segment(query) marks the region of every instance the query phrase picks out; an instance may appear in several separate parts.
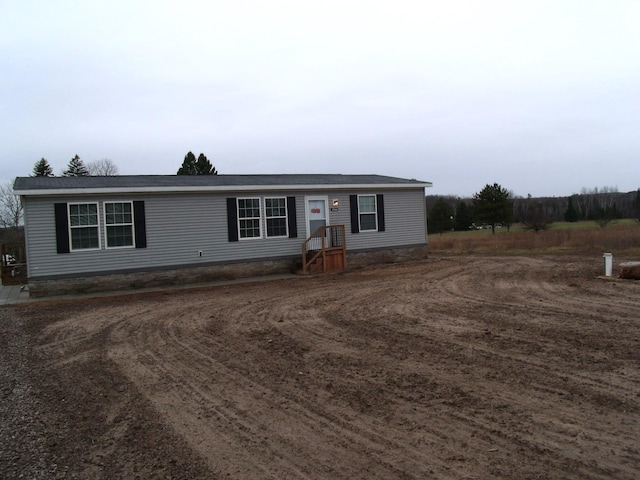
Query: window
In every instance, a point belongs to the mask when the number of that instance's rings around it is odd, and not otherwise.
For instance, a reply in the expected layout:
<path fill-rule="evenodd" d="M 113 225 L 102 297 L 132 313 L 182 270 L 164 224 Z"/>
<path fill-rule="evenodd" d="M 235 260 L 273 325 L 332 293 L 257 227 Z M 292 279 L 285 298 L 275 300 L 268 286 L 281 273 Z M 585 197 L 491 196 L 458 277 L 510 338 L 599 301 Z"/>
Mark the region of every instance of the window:
<path fill-rule="evenodd" d="M 99 223 L 103 222 L 107 244 L 107 248 L 128 247 L 147 248 L 145 209 L 145 201 L 105 202 L 102 206 L 104 217 L 99 220 L 98 209 L 98 203 L 54 203 L 54 210 L 56 245 L 57 253 L 62 254 L 77 250 L 100 249 L 104 243 Z"/>
<path fill-rule="evenodd" d="M 132 247 L 134 244 L 133 209 L 132 202 L 105 202 L 104 207 L 106 238 L 106 248 L 128 247 Z"/>
<path fill-rule="evenodd" d="M 357 234 L 361 231 L 370 231 L 385 232 L 385 219 L 384 194 L 368 195 L 359 195 L 353 194 L 349 196 L 351 232 L 353 234 Z"/>
<path fill-rule="evenodd" d="M 238 198 L 238 219 L 240 239 L 259 238 L 261 237 L 261 228 L 260 221 L 261 217 L 260 208 L 260 198 Z"/>
<path fill-rule="evenodd" d="M 84 204 L 69 204 L 69 223 L 71 242 L 71 250 L 90 249 L 100 249 L 98 215 L 98 203 L 86 203 Z"/>
<path fill-rule="evenodd" d="M 286 198 L 265 198 L 265 206 L 266 228 L 267 237 L 287 237 L 287 217 Z"/>
<path fill-rule="evenodd" d="M 228 236 L 229 243 L 245 239 L 268 238 L 297 238 L 297 226 L 295 197 L 291 197 L 251 198 L 242 198 L 230 197 L 226 199 Z"/>
<path fill-rule="evenodd" d="M 359 195 L 358 199 L 359 231 L 373 231 L 377 230 L 377 220 L 376 197 L 375 195 Z"/>

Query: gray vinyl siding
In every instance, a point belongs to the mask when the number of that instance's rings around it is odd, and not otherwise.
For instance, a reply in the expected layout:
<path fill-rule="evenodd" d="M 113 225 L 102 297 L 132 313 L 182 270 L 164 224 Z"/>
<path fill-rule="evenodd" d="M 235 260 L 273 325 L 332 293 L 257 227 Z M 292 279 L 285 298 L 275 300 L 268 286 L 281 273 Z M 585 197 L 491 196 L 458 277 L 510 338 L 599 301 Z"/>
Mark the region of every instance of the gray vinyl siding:
<path fill-rule="evenodd" d="M 24 197 L 27 247 L 30 277 L 35 279 L 62 276 L 141 270 L 166 267 L 198 266 L 220 263 L 295 257 L 301 254 L 301 245 L 307 237 L 305 196 L 327 196 L 329 203 L 329 223 L 346 225 L 348 250 L 362 250 L 388 247 L 426 244 L 424 201 L 424 190 L 419 188 L 399 190 L 368 190 L 359 193 L 384 194 L 386 231 L 351 234 L 349 200 L 350 191 L 280 191 L 253 193 L 217 193 L 71 196 L 57 197 Z M 263 198 L 296 196 L 297 238 L 265 238 L 265 227 L 262 239 L 243 239 L 233 242 L 228 240 L 226 199 L 256 197 Z M 59 202 L 72 203 L 98 203 L 100 224 L 101 249 L 58 254 L 56 247 L 54 204 Z M 145 201 L 145 211 L 147 248 L 106 249 L 103 207 L 105 201 Z M 331 201 L 338 198 L 340 205 L 337 211 L 331 211 Z"/>
<path fill-rule="evenodd" d="M 367 250 L 372 249 L 422 245 L 426 244 L 426 214 L 423 188 L 414 190 L 369 190 L 356 192 L 352 191 L 329 196 L 329 203 L 338 198 L 340 205 L 338 212 L 330 212 L 330 224 L 344 224 L 346 228 L 346 239 L 348 250 Z M 350 194 L 369 195 L 384 194 L 385 231 L 367 231 L 351 234 L 351 225 L 349 198 Z"/>

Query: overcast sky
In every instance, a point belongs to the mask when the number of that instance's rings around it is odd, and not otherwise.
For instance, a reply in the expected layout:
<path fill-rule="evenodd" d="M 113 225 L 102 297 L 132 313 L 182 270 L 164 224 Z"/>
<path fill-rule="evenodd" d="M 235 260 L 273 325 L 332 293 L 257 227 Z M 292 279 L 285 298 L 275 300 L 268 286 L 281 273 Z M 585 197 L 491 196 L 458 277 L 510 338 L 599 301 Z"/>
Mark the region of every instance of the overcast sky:
<path fill-rule="evenodd" d="M 586 187 L 616 186 L 621 192 L 640 188 L 640 0 L 563 0 L 287 1 L 0 0 L 0 182 L 31 174 L 35 162 L 44 156 L 59 175 L 76 153 L 86 162 L 109 157 L 124 174 L 175 174 L 188 151 L 205 154 L 221 173 L 373 173 L 434 182 L 427 193 L 469 196 L 495 181 L 520 196 L 571 195 Z"/>

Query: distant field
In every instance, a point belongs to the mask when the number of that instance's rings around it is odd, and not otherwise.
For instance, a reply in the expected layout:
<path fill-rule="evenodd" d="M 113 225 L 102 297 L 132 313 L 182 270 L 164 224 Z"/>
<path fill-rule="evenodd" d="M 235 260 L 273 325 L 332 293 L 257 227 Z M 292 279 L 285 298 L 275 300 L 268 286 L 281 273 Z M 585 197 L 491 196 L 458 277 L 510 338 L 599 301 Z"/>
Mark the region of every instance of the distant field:
<path fill-rule="evenodd" d="M 526 230 L 519 224 L 508 229 L 504 227 L 496 229 L 496 235 L 492 234 L 490 229 L 474 230 L 429 235 L 429 250 L 434 253 L 479 253 L 502 254 L 543 253 L 589 253 L 608 252 L 640 255 L 640 225 L 635 219 L 624 219 L 613 222 L 603 229 L 594 221 L 569 223 L 561 222 L 552 224 L 548 231 L 535 232 Z"/>

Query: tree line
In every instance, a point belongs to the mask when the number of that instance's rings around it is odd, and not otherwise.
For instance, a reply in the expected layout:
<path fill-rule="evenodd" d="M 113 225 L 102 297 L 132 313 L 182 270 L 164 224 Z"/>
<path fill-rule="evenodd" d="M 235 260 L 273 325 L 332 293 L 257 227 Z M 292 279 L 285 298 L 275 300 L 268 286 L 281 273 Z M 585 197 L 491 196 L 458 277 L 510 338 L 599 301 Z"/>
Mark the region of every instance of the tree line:
<path fill-rule="evenodd" d="M 89 162 L 86 165 L 81 158 L 76 154 L 69 162 L 67 166 L 62 172 L 61 176 L 113 176 L 118 175 L 119 171 L 118 167 L 112 160 L 105 158 L 100 160 Z M 43 157 L 34 164 L 31 175 L 33 177 L 51 177 L 55 176 L 52 168 L 47 160 Z"/>
<path fill-rule="evenodd" d="M 486 186 L 471 198 L 461 198 L 453 196 L 427 196 L 426 200 L 429 222 L 429 233 L 440 233 L 453 230 L 463 231 L 472 228 L 491 227 L 495 232 L 496 224 L 509 228 L 511 224 L 519 223 L 529 229 L 537 231 L 547 229 L 552 223 L 562 221 L 573 222 L 592 220 L 604 227 L 616 219 L 627 218 L 640 219 L 640 190 L 624 193 L 618 192 L 616 187 L 607 187 L 588 189 L 584 187 L 580 193 L 565 197 L 516 197 L 498 184 Z M 484 210 L 494 208 L 497 200 L 501 205 L 500 220 L 490 221 Z M 492 192 L 499 195 L 492 200 L 486 197 Z"/>
<path fill-rule="evenodd" d="M 107 158 L 86 163 L 76 154 L 69 162 L 67 166 L 62 172 L 61 176 L 115 176 L 119 174 L 119 167 L 111 160 Z M 178 170 L 176 175 L 217 175 L 217 170 L 202 152 L 197 159 L 190 150 L 185 156 L 182 164 Z M 44 157 L 35 163 L 31 175 L 33 177 L 51 177 L 55 176 L 52 168 L 47 160 Z"/>

